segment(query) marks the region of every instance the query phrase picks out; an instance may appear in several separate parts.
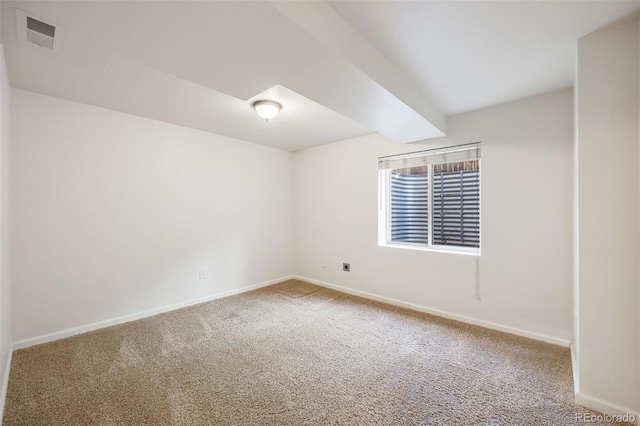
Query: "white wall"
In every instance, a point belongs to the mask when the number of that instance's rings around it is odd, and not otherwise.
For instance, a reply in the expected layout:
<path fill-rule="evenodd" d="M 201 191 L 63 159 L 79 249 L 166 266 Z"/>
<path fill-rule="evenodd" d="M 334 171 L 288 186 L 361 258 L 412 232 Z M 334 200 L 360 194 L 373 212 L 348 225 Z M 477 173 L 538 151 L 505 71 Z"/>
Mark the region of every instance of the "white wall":
<path fill-rule="evenodd" d="M 573 330 L 571 348 L 572 365 L 575 393 L 579 388 L 579 375 L 577 371 L 579 363 L 579 323 L 578 319 L 579 311 L 579 212 L 579 181 L 578 176 L 579 172 L 578 149 L 578 115 L 577 111 L 578 93 L 575 89 L 573 102 L 574 114 L 573 156 L 573 185 L 572 189 L 573 195 L 572 205 L 573 209 L 572 225 L 573 241 L 572 243 L 573 247 L 572 271 L 573 275 L 573 296 L 572 300 L 573 310 Z M 577 87 L 577 69 L 574 69 L 574 88 Z"/>
<path fill-rule="evenodd" d="M 615 406 L 624 411 L 640 409 L 640 393 L 638 388 L 639 336 L 639 250 L 640 246 L 639 173 L 638 74 L 639 70 L 637 22 L 595 33 L 578 41 L 577 83 L 577 127 L 579 264 L 578 269 L 578 322 L 579 390 L 577 401 L 592 408 L 613 413 Z"/>
<path fill-rule="evenodd" d="M 6 390 L 5 385 L 8 381 L 8 373 L 10 365 L 12 336 L 11 331 L 12 324 L 11 301 L 11 254 L 10 250 L 11 236 L 11 213 L 10 178 L 11 170 L 10 147 L 10 99 L 11 91 L 8 80 L 2 45 L 0 45 L 0 382 L 2 389 L 0 396 L 0 416 L 4 405 L 4 398 Z"/>
<path fill-rule="evenodd" d="M 13 280 L 14 341 L 18 342 L 44 335 L 236 289 L 289 275 L 292 271 L 292 154 L 284 151 L 95 107 L 19 90 L 13 89 L 12 110 Z M 207 280 L 197 279 L 200 267 L 207 270 Z"/>
<path fill-rule="evenodd" d="M 378 135 L 371 135 L 295 153 L 294 217 L 296 221 L 294 235 L 295 270 L 297 275 L 426 307 L 518 330 L 533 337 L 568 345 L 572 331 L 572 191 L 573 97 L 571 89 L 540 96 L 452 117 L 449 121 L 449 137 L 434 140 L 428 145 L 400 145 Z M 479 262 L 482 302 L 475 301 L 475 256 L 419 251 L 377 246 L 377 217 L 378 211 L 377 160 L 378 156 L 475 141 L 482 141 L 482 255 Z M 342 272 L 342 262 L 351 262 L 352 272 Z M 321 267 L 321 258 L 327 258 L 328 267 Z"/>

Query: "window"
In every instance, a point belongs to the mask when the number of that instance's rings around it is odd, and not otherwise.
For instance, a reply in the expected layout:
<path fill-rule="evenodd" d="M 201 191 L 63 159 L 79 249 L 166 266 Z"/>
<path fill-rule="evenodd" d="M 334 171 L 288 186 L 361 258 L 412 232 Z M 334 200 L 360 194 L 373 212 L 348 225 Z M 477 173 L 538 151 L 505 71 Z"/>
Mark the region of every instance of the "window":
<path fill-rule="evenodd" d="M 403 155 L 381 158 L 379 162 L 380 176 L 380 229 L 379 244 L 479 254 L 480 246 L 480 144 L 469 144 L 442 150 L 433 150 Z"/>

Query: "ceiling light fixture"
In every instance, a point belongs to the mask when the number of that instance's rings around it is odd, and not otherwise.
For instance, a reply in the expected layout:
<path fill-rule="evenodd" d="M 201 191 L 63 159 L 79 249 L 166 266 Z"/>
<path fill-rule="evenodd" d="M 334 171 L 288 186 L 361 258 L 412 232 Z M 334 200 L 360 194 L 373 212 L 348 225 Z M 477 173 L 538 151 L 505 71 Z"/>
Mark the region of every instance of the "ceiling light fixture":
<path fill-rule="evenodd" d="M 267 121 L 276 117 L 280 110 L 282 109 L 282 105 L 278 102 L 266 100 L 257 100 L 252 105 L 256 112 L 259 116 Z"/>

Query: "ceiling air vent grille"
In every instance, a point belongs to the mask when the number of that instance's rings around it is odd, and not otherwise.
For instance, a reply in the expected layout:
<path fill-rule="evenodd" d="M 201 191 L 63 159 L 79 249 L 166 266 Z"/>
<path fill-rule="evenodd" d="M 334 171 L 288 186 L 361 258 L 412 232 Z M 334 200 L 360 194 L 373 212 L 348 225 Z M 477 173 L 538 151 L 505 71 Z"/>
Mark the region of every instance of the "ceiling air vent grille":
<path fill-rule="evenodd" d="M 55 27 L 27 16 L 27 40 L 42 47 L 53 49 L 55 33 Z"/>
<path fill-rule="evenodd" d="M 16 12 L 17 23 L 18 39 L 32 43 L 40 47 L 60 52 L 61 47 L 61 37 L 63 32 L 63 28 L 30 15 L 21 10 L 17 9 Z"/>

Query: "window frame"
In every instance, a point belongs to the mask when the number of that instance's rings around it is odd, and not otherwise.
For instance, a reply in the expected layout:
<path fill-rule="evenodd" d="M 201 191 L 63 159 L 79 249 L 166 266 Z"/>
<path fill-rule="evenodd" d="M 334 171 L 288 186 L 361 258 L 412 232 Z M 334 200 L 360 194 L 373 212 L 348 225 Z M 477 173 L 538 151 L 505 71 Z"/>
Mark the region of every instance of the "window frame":
<path fill-rule="evenodd" d="M 479 171 L 478 176 L 478 192 L 479 204 L 478 208 L 479 234 L 478 240 L 479 247 L 470 247 L 433 244 L 433 164 L 428 164 L 428 244 L 393 241 L 391 239 L 391 174 L 393 169 L 384 169 L 378 171 L 379 196 L 378 231 L 378 245 L 382 247 L 386 247 L 425 251 L 469 255 L 481 257 L 482 239 L 482 163 L 481 158 L 478 158 Z"/>

